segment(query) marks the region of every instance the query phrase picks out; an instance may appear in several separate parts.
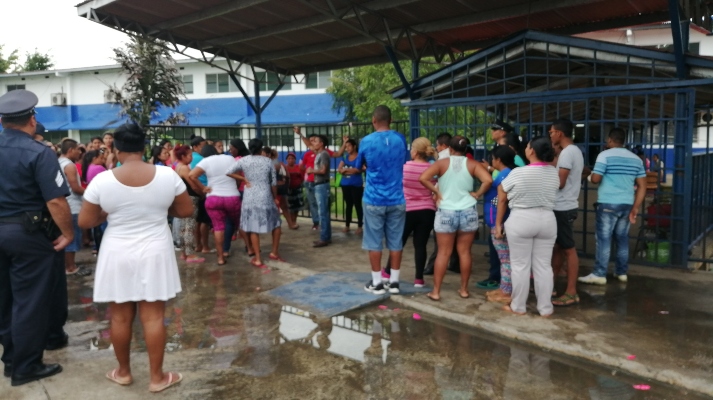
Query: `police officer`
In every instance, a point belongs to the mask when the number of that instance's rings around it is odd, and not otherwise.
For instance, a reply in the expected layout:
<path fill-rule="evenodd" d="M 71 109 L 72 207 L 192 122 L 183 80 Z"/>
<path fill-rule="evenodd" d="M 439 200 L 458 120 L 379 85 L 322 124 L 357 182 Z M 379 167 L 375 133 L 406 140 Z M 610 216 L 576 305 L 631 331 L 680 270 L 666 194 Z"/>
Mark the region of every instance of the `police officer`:
<path fill-rule="evenodd" d="M 70 209 L 65 197 L 70 193 L 59 168 L 56 155 L 51 149 L 33 139 L 36 131 L 35 106 L 39 100 L 34 93 L 24 90 L 14 90 L 0 97 L 0 121 L 4 130 L 0 134 L 0 171 L 5 172 L 0 182 L 0 333 L 4 350 L 1 359 L 4 364 L 4 375 L 11 378 L 12 387 L 54 375 L 62 371 L 60 364 L 44 364 L 42 359 L 48 336 L 52 298 L 56 284 L 56 253 L 65 248 L 74 238 Z"/>

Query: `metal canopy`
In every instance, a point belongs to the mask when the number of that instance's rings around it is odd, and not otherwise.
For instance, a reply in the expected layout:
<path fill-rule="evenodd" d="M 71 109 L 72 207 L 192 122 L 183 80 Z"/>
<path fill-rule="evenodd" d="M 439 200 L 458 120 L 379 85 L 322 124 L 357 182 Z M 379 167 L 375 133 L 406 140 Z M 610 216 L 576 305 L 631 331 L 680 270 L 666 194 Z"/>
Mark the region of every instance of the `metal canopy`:
<path fill-rule="evenodd" d="M 203 61 L 211 61 L 217 56 L 247 64 L 287 76 L 391 61 L 385 47 L 399 59 L 418 60 L 425 56 L 456 59 L 464 51 L 486 47 L 517 31 L 528 29 L 570 34 L 670 20 L 668 0 L 413 0 L 89 0 L 77 6 L 79 15 L 102 24 L 128 33 L 165 40 L 172 49 L 182 53 L 189 49 L 200 49 Z M 713 14 L 705 0 L 687 0 L 681 2 L 684 15 L 692 17 L 694 22 L 707 28 L 708 18 L 696 17 Z M 228 72 L 238 72 L 232 64 Z"/>
<path fill-rule="evenodd" d="M 696 100 L 698 104 L 713 104 L 713 61 L 709 58 L 689 56 L 685 59 L 692 82 L 677 80 L 676 56 L 666 52 L 588 39 L 561 36 L 533 31 L 524 31 L 428 75 L 411 82 L 409 94 L 405 87 L 396 89 L 391 94 L 402 100 L 404 105 L 415 107 L 428 107 L 466 105 L 480 99 L 489 99 L 495 101 L 500 98 L 516 96 L 535 99 L 545 96 L 608 91 L 615 87 L 635 88 L 639 86 L 664 88 L 674 86 L 694 87 L 697 93 Z M 645 112 L 646 108 L 662 109 L 671 116 L 674 112 L 672 104 L 658 104 L 654 99 L 645 105 L 641 104 L 634 107 L 627 103 L 608 104 L 602 103 L 588 104 L 586 110 L 583 103 L 570 113 L 578 117 L 601 109 L 601 114 L 611 117 L 636 111 Z M 517 113 L 519 119 L 530 120 L 530 114 L 543 115 L 537 106 Z M 500 115 L 504 120 L 514 116 Z"/>

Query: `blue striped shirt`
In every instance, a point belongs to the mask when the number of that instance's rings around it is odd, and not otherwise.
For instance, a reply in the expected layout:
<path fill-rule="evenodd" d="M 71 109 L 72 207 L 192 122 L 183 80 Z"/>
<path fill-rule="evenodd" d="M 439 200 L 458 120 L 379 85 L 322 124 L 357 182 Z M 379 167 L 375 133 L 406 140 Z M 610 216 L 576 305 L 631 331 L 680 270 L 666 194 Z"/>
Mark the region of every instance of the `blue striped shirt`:
<path fill-rule="evenodd" d="M 641 159 L 632 152 L 624 148 L 614 148 L 601 152 L 597 157 L 593 172 L 603 177 L 598 190 L 598 202 L 608 204 L 621 204 L 634 205 L 635 192 L 634 187 L 636 178 L 641 178 L 646 176 L 646 174 Z"/>

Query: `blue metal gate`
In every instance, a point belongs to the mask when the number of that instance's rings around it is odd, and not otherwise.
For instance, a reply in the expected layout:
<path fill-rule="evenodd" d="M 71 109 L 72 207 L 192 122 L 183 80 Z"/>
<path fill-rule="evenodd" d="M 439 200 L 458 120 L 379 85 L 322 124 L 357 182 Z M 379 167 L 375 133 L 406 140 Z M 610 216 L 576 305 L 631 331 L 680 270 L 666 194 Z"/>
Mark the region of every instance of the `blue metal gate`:
<path fill-rule="evenodd" d="M 632 87 L 604 87 L 572 90 L 565 92 L 521 93 L 514 95 L 501 95 L 478 99 L 450 99 L 442 106 L 436 101 L 413 102 L 412 107 L 419 110 L 419 135 L 432 137 L 441 132 L 466 135 L 471 141 L 477 158 L 485 158 L 492 147 L 489 128 L 496 116 L 506 120 L 513 125 L 524 141 L 538 135 L 546 135 L 551 122 L 558 118 L 568 118 L 576 124 L 574 140 L 584 155 L 585 165 L 593 166 L 597 156 L 603 149 L 605 140 L 610 129 L 617 127 L 625 129 L 629 135 L 627 142 L 631 149 L 641 152 L 648 164 L 655 153 L 664 162 L 664 172 L 650 174 L 646 200 L 640 211 L 641 217 L 630 231 L 632 258 L 638 263 L 666 266 L 688 267 L 690 236 L 699 232 L 704 227 L 691 224 L 692 210 L 692 190 L 691 159 L 695 92 L 691 89 L 683 88 L 639 89 Z M 593 204 L 596 200 L 596 187 L 583 180 L 580 201 L 580 214 L 575 226 L 578 248 L 584 255 L 593 256 L 595 249 L 595 216 Z M 710 196 L 696 200 L 711 203 Z"/>

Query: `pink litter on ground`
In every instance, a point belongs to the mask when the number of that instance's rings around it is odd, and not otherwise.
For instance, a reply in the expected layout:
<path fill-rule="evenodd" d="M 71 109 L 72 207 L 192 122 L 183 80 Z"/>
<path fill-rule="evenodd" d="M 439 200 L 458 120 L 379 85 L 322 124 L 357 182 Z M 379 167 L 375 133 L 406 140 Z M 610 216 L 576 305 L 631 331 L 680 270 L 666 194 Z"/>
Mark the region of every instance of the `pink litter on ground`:
<path fill-rule="evenodd" d="M 395 308 L 395 309 L 392 310 L 394 311 L 400 311 L 400 309 L 399 308 Z"/>
<path fill-rule="evenodd" d="M 385 305 L 379 305 L 378 308 L 382 310 L 388 309 L 389 308 Z"/>
<path fill-rule="evenodd" d="M 272 272 L 268 269 L 266 269 L 262 271 L 262 274 L 266 274 Z"/>
<path fill-rule="evenodd" d="M 636 355 L 628 355 L 626 358 L 629 360 L 634 360 L 636 359 Z"/>
<path fill-rule="evenodd" d="M 647 391 L 651 389 L 650 385 L 638 384 L 640 385 L 633 385 L 633 387 L 636 391 L 637 390 Z"/>
<path fill-rule="evenodd" d="M 413 315 L 413 319 L 416 320 L 421 320 L 421 316 L 418 313 L 414 313 Z"/>
<path fill-rule="evenodd" d="M 669 313 L 669 311 L 659 311 L 659 314 L 666 315 L 670 314 Z"/>

